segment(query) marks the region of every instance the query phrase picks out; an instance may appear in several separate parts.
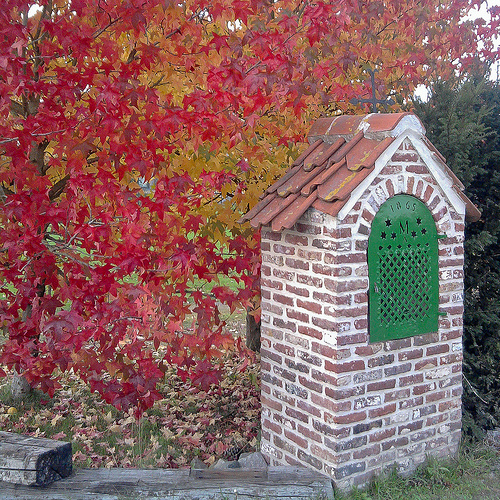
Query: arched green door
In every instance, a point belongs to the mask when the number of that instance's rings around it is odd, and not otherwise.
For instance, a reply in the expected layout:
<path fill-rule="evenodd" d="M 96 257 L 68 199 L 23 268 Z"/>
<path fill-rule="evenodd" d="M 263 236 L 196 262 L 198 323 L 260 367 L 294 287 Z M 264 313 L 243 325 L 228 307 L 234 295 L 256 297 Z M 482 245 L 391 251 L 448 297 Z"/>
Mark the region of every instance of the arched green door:
<path fill-rule="evenodd" d="M 438 250 L 436 226 L 431 213 L 423 202 L 412 196 L 406 195 L 397 195 L 384 202 L 373 220 L 368 247 L 369 287 L 369 325 L 370 341 L 374 342 L 400 338 L 437 331 L 438 321 L 439 288 L 438 279 Z"/>

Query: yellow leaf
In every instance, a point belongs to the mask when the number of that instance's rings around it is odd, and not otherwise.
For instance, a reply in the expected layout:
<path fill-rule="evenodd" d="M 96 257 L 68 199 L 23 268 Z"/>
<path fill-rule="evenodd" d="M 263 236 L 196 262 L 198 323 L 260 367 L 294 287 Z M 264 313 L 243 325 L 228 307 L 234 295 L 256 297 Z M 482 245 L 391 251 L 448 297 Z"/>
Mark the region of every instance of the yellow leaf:
<path fill-rule="evenodd" d="M 53 428 L 57 423 L 57 422 L 63 418 L 60 414 L 56 414 L 53 418 L 52 417 L 51 424 Z"/>

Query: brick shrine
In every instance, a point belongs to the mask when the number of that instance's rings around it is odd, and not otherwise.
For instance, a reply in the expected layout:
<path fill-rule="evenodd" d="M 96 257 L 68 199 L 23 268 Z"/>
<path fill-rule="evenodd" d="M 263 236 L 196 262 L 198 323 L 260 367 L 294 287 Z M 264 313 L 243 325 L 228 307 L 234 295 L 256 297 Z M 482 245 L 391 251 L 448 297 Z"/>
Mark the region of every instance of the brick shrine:
<path fill-rule="evenodd" d="M 400 472 L 410 472 L 429 455 L 440 457 L 455 455 L 460 441 L 461 428 L 464 220 L 477 221 L 481 214 L 463 193 L 463 186 L 425 135 L 425 130 L 419 119 L 411 113 L 326 117 L 313 124 L 308 136 L 309 146 L 283 177 L 265 191 L 260 202 L 244 217 L 256 228 L 261 228 L 262 267 L 261 272 L 262 315 L 261 320 L 262 437 L 261 450 L 273 465 L 301 464 L 329 475 L 340 489 L 366 485 L 372 477 L 395 465 Z M 382 279 L 388 274 L 379 266 L 393 265 L 398 253 L 416 261 L 386 284 Z M 379 215 L 402 206 L 400 219 Z M 422 210 L 429 215 L 430 225 L 410 210 Z M 376 230 L 370 243 L 371 229 L 386 224 L 389 230 Z M 404 245 L 391 245 L 396 233 Z M 405 277 L 421 275 L 416 285 Z M 376 246 L 369 264 L 369 246 Z M 435 270 L 425 267 L 435 260 Z M 421 311 L 412 316 L 412 308 Z"/>

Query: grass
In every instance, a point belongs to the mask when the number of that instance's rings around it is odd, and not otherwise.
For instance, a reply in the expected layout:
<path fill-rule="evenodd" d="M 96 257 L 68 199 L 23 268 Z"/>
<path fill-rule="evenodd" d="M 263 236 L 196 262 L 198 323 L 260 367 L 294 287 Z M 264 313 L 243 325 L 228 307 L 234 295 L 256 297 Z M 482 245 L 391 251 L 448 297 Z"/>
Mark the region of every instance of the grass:
<path fill-rule="evenodd" d="M 457 458 L 449 460 L 439 460 L 430 458 L 409 477 L 404 477 L 393 471 L 386 477 L 376 478 L 368 488 L 363 490 L 354 490 L 348 494 L 336 493 L 335 500 L 496 500 L 500 499 L 500 450 L 481 443 L 472 443 L 466 442 L 461 448 Z"/>

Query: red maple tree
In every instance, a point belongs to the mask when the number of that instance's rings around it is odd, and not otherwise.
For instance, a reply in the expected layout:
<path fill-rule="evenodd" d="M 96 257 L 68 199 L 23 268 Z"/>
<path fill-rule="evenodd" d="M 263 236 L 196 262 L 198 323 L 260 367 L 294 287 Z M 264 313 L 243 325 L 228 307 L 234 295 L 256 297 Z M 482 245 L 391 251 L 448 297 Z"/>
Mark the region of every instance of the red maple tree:
<path fill-rule="evenodd" d="M 258 296 L 259 238 L 246 226 L 238 225 L 239 216 L 294 158 L 310 122 L 322 113 L 352 112 L 351 98 L 370 92 L 363 69 L 378 69 L 379 92 L 397 94 L 400 106 L 418 84 L 466 67 L 473 59 L 494 57 L 492 37 L 498 26 L 499 10 L 493 7 L 491 21 L 464 21 L 464 16 L 482 1 L 454 0 L 397 1 L 241 0 L 186 1 L 128 0 L 41 0 L 34 9 L 32 1 L 10 0 L 0 13 L 0 321 L 6 334 L 0 349 L 0 363 L 23 374 L 30 383 L 50 393 L 58 386 L 57 373 L 70 369 L 116 407 L 135 407 L 140 412 L 160 397 L 155 385 L 164 375 L 164 364 L 177 364 L 180 373 L 205 387 L 218 379 L 210 360 L 234 340 L 223 332 L 219 306 L 250 307 Z M 229 276 L 240 285 L 234 289 L 220 283 L 220 276 Z"/>

